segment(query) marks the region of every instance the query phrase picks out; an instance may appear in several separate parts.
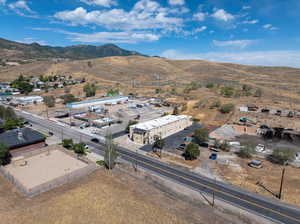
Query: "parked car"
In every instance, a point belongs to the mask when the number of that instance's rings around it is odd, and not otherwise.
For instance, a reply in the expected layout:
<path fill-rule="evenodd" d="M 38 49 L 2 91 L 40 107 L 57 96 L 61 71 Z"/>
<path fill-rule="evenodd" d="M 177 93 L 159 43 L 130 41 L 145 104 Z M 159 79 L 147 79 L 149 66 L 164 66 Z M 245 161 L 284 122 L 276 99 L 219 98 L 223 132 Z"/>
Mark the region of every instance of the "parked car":
<path fill-rule="evenodd" d="M 258 144 L 255 149 L 257 152 L 264 152 L 266 150 L 265 145 L 262 144 Z"/>
<path fill-rule="evenodd" d="M 186 144 L 182 143 L 184 144 L 180 144 L 177 148 L 177 150 L 181 151 L 185 151 L 186 147 Z"/>
<path fill-rule="evenodd" d="M 55 134 L 51 131 L 50 131 L 47 133 L 51 136 L 53 136 Z"/>
<path fill-rule="evenodd" d="M 253 160 L 248 163 L 248 164 L 250 167 L 257 168 L 262 168 L 263 166 L 262 165 L 262 161 L 258 160 Z"/>
<path fill-rule="evenodd" d="M 99 139 L 97 138 L 92 138 L 91 141 L 95 143 L 100 143 Z"/>
<path fill-rule="evenodd" d="M 209 158 L 209 159 L 214 160 L 218 159 L 217 158 L 217 153 L 211 153 L 210 157 Z"/>

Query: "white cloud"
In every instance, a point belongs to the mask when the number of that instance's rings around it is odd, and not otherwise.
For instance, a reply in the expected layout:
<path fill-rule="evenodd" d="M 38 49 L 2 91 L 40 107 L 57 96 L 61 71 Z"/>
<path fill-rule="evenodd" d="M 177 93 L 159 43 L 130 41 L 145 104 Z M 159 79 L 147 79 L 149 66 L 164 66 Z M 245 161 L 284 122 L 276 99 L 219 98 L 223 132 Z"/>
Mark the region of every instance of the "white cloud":
<path fill-rule="evenodd" d="M 8 6 L 10 9 L 16 13 L 21 16 L 29 17 L 33 17 L 33 18 L 37 17 L 36 12 L 35 12 L 30 8 L 25 0 L 20 0 L 13 3 L 10 3 Z"/>
<path fill-rule="evenodd" d="M 202 26 L 202 27 L 197 28 L 193 31 L 196 33 L 202 32 L 206 30 L 208 28 L 206 26 Z"/>
<path fill-rule="evenodd" d="M 245 24 L 256 24 L 260 21 L 258 20 L 246 20 L 241 23 Z"/>
<path fill-rule="evenodd" d="M 170 0 L 168 1 L 170 5 L 184 5 L 185 4 L 185 0 Z"/>
<path fill-rule="evenodd" d="M 263 25 L 263 28 L 271 30 L 277 30 L 280 28 L 275 27 L 271 24 L 267 24 Z"/>
<path fill-rule="evenodd" d="M 113 0 L 80 0 L 80 1 L 89 5 L 96 5 L 104 7 L 109 7 L 107 8 L 117 5 L 117 2 Z"/>
<path fill-rule="evenodd" d="M 235 47 L 243 49 L 244 48 L 257 41 L 258 40 L 239 40 L 223 41 L 213 40 L 213 44 L 216 46 L 221 47 Z"/>
<path fill-rule="evenodd" d="M 190 53 L 186 53 L 179 51 L 170 49 L 172 50 L 167 50 L 163 52 L 160 56 L 167 58 L 174 59 L 198 59 L 212 61 L 234 63 L 251 65 L 270 66 L 285 66 L 296 67 L 300 68 L 300 51 L 262 51 L 226 53 L 222 52 L 218 52 L 196 53 L 197 54 Z"/>
<path fill-rule="evenodd" d="M 195 13 L 193 16 L 194 19 L 198 21 L 204 21 L 206 16 L 206 14 L 202 12 L 197 12 L 199 13 Z"/>
<path fill-rule="evenodd" d="M 44 27 L 34 27 L 36 28 L 32 28 L 32 30 L 43 31 L 50 31 L 67 35 L 67 39 L 68 39 L 74 42 L 89 43 L 132 43 L 147 42 L 151 42 L 156 41 L 160 39 L 160 35 L 149 32 L 143 31 L 139 31 L 135 32 L 135 31 L 113 32 L 98 32 L 86 34 L 84 33 L 71 32 L 60 29 L 56 29 Z"/>
<path fill-rule="evenodd" d="M 231 14 L 226 12 L 224 9 L 219 9 L 215 11 L 211 16 L 216 19 L 219 20 L 226 22 L 228 22 L 234 19 L 235 18 L 234 15 Z"/>
<path fill-rule="evenodd" d="M 74 42 L 93 43 L 130 43 L 147 42 L 151 42 L 159 40 L 159 35 L 143 32 L 100 32 L 89 34 L 76 33 L 68 32 L 64 32 L 69 36 L 68 40 L 69 39 Z"/>
<path fill-rule="evenodd" d="M 75 9 L 71 11 L 64 11 L 56 13 L 54 16 L 57 19 L 70 24 L 71 25 L 96 25 L 104 27 L 110 30 L 134 30 L 153 29 L 157 29 L 172 30 L 177 29 L 183 25 L 183 20 L 180 18 L 174 16 L 170 16 L 168 10 L 160 6 L 160 4 L 154 1 L 150 0 L 139 0 L 130 11 L 126 11 L 122 9 L 101 10 L 96 10 L 88 12 L 87 10 L 81 7 Z"/>
<path fill-rule="evenodd" d="M 251 9 L 251 6 L 243 6 L 242 9 L 245 10 Z"/>
<path fill-rule="evenodd" d="M 6 0 L 0 0 L 0 4 L 3 4 L 3 6 L 6 2 Z"/>

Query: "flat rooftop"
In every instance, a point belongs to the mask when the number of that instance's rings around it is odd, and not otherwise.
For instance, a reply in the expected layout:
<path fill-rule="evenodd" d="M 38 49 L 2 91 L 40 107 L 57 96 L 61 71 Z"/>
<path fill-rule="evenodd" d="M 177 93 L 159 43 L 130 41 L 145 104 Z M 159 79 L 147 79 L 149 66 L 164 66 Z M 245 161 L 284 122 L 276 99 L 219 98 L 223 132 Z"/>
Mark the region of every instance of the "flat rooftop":
<path fill-rule="evenodd" d="M 87 104 L 102 104 L 109 103 L 110 101 L 127 100 L 128 100 L 128 97 L 126 96 L 117 96 L 113 97 L 106 97 L 97 99 L 81 101 L 77 102 L 70 103 L 65 106 L 68 108 L 73 108 L 71 107 Z"/>
<path fill-rule="evenodd" d="M 148 121 L 134 125 L 131 126 L 131 127 L 142 130 L 148 131 L 152 129 L 161 127 L 170 123 L 189 118 L 189 116 L 185 115 L 166 115 L 168 116 L 163 116 L 163 117 Z"/>
<path fill-rule="evenodd" d="M 50 154 L 46 151 L 40 154 L 21 160 L 18 165 L 14 162 L 6 166 L 5 165 L 5 169 L 26 188 L 29 190 L 30 189 L 55 179 L 56 178 L 64 176 L 74 171 L 88 166 L 89 165 L 77 159 L 58 149 L 50 150 Z"/>

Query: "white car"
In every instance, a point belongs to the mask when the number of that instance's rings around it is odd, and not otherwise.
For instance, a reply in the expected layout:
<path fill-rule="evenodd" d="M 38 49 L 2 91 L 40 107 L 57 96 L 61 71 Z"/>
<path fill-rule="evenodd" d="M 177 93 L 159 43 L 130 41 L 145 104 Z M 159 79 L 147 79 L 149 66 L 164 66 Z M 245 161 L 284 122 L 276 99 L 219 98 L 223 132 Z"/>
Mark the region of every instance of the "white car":
<path fill-rule="evenodd" d="M 258 144 L 255 149 L 257 152 L 264 152 L 266 149 L 264 145 L 262 144 Z"/>

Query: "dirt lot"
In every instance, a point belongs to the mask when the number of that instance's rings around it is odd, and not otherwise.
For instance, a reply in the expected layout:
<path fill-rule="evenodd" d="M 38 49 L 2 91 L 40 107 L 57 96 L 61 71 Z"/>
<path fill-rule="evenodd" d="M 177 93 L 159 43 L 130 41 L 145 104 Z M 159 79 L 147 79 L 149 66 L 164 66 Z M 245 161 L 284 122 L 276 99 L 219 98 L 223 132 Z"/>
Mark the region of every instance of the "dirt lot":
<path fill-rule="evenodd" d="M 241 169 L 236 169 L 230 166 L 222 165 L 217 166 L 218 168 L 218 173 L 226 180 L 231 183 L 240 187 L 275 199 L 273 195 L 256 184 L 258 182 L 262 183 L 267 189 L 277 194 L 279 191 L 281 177 L 282 171 L 282 166 L 277 165 L 266 161 L 263 162 L 263 168 L 259 169 L 252 168 L 247 165 L 250 160 L 246 159 L 237 158 L 232 161 L 241 165 Z M 289 166 L 287 166 L 285 171 L 285 175 L 283 193 L 283 202 L 295 205 L 300 206 L 300 169 Z"/>
<path fill-rule="evenodd" d="M 76 182 L 56 188 L 33 198 L 25 198 L 19 194 L 13 186 L 7 180 L 0 176 L 0 219 L 2 223 L 11 224 L 51 224 L 55 223 L 64 224 L 73 224 L 114 223 L 193 223 L 201 224 L 202 223 L 233 223 L 250 223 L 252 222 L 239 220 L 236 216 L 226 215 L 222 217 L 215 215 L 212 209 L 203 204 L 199 206 L 192 206 L 193 202 L 189 203 L 183 200 L 179 200 L 176 196 L 167 191 L 163 192 L 146 183 L 145 180 L 139 180 L 115 169 L 111 174 L 104 170 L 100 169 L 92 174 Z"/>

